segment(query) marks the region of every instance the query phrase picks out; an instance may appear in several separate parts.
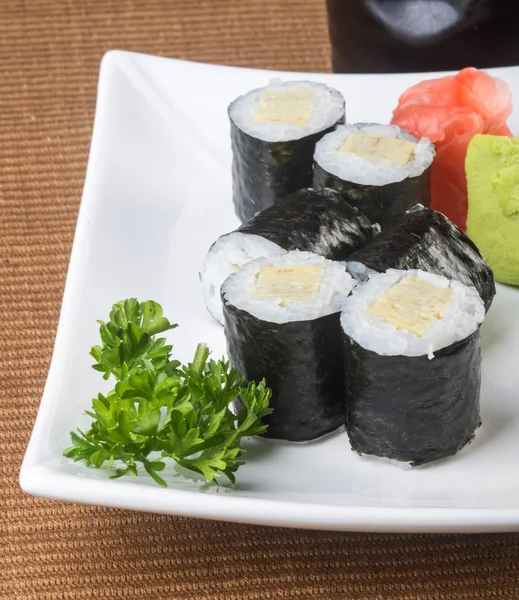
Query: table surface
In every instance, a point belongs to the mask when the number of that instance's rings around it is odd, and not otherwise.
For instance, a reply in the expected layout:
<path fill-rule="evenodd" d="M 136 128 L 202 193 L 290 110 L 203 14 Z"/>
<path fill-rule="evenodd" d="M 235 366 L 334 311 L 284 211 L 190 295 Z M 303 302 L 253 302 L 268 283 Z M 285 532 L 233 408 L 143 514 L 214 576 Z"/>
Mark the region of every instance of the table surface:
<path fill-rule="evenodd" d="M 116 48 L 186 59 L 252 67 L 323 72 L 330 69 L 324 0 L 172 0 L 167 1 L 91 0 L 61 2 L 57 0 L 3 1 L 0 6 L 0 427 L 0 600 L 29 599 L 37 600 L 99 598 L 143 599 L 189 599 L 332 598 L 366 600 L 519 599 L 519 534 L 454 536 L 346 534 L 274 529 L 159 516 L 53 502 L 24 495 L 18 487 L 18 472 L 36 414 L 49 364 L 83 182 L 93 122 L 99 62 L 105 51 Z"/>

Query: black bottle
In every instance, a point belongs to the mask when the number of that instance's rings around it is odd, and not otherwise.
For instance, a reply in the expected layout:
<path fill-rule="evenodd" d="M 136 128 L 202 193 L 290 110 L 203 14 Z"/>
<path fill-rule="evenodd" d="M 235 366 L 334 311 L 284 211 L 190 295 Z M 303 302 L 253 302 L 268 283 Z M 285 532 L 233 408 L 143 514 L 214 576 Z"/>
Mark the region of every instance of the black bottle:
<path fill-rule="evenodd" d="M 333 71 L 356 73 L 413 72 L 456 70 L 469 66 L 484 68 L 499 66 L 519 65 L 519 0 L 327 0 L 329 27 L 332 46 Z"/>

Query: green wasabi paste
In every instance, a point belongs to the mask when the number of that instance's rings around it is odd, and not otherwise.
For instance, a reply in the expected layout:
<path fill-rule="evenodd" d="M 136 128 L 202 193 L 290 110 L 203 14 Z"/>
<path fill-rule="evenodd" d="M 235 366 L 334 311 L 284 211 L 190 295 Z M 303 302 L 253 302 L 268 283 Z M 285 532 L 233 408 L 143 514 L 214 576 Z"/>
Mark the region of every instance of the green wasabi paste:
<path fill-rule="evenodd" d="M 468 188 L 468 201 L 467 234 L 474 241 L 494 272 L 495 279 L 501 282 L 519 286 L 519 138 L 512 139 L 500 136 L 476 135 L 469 145 L 465 163 Z"/>

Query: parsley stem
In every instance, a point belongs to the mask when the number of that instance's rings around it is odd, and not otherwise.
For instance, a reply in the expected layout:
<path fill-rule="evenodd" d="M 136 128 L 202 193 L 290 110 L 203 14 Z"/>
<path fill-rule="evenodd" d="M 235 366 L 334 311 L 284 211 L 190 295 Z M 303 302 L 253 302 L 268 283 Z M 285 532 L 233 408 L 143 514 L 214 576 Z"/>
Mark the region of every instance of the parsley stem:
<path fill-rule="evenodd" d="M 207 359 L 209 355 L 209 347 L 204 343 L 199 343 L 196 349 L 194 358 L 191 367 L 197 374 L 201 375 L 205 366 Z"/>

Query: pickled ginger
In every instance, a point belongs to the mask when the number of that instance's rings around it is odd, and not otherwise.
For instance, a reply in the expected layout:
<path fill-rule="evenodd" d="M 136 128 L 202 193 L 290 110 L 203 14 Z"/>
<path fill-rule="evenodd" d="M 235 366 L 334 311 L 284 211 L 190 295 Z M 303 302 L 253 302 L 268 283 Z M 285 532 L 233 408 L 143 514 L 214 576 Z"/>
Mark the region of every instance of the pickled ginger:
<path fill-rule="evenodd" d="M 475 68 L 465 68 L 455 75 L 423 81 L 411 87 L 402 94 L 393 115 L 392 123 L 406 129 L 417 138 L 428 137 L 436 145 L 437 153 L 432 165 L 431 182 L 431 208 L 443 213 L 461 229 L 465 231 L 468 205 L 465 161 L 468 145 L 475 134 L 487 134 L 512 137 L 506 122 L 512 111 L 512 95 L 507 83 Z"/>

